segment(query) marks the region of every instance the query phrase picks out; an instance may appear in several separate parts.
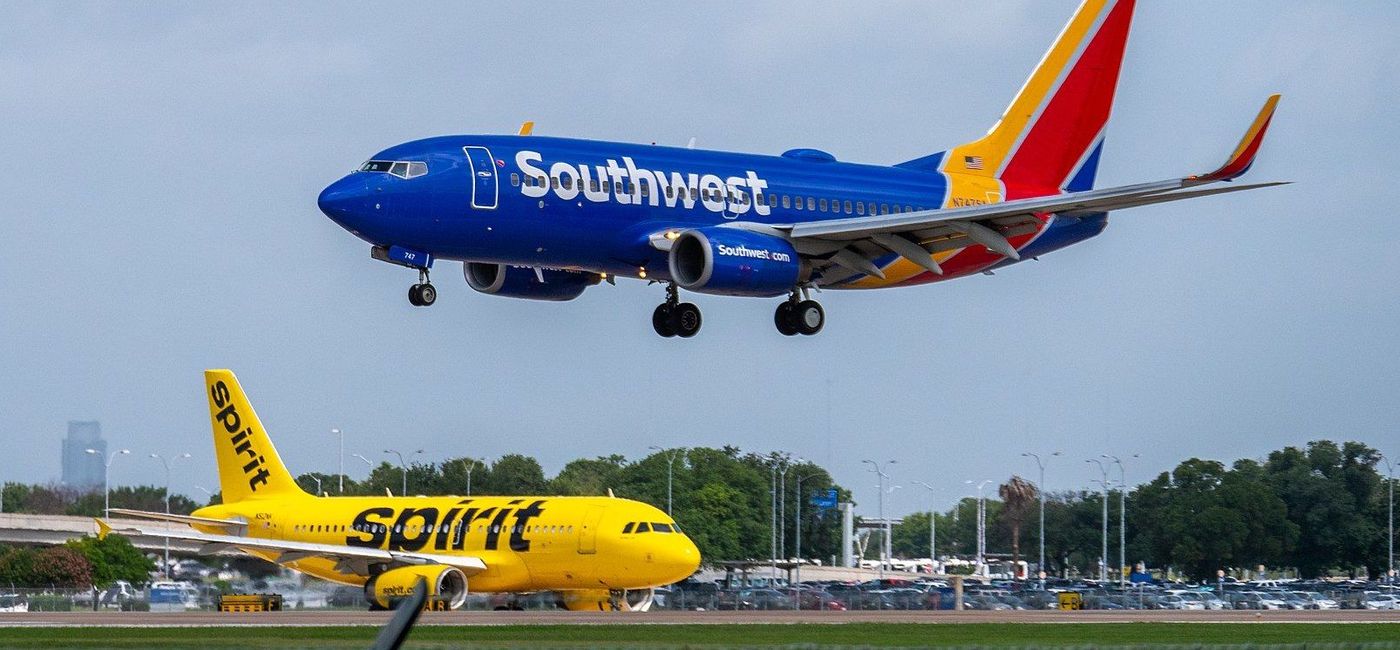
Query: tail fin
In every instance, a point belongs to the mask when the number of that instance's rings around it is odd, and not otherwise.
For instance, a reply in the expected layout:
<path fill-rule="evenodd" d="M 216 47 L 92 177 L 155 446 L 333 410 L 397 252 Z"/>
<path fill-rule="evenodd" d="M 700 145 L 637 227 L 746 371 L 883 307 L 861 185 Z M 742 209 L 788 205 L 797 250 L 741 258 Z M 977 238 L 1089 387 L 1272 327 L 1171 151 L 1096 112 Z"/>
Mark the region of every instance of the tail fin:
<path fill-rule="evenodd" d="M 265 430 L 233 373 L 228 370 L 205 370 L 205 377 L 223 503 L 233 503 L 247 499 L 295 495 L 305 495 L 283 464 Z"/>
<path fill-rule="evenodd" d="M 1133 12 L 1135 0 L 1084 0 L 1000 119 L 983 138 L 954 148 L 941 157 L 940 172 L 1001 180 L 1007 199 L 1054 193 L 1064 189 L 1079 191 L 1092 188 L 1105 127 L 1109 118 Z M 932 163 L 932 157 L 920 160 Z"/>

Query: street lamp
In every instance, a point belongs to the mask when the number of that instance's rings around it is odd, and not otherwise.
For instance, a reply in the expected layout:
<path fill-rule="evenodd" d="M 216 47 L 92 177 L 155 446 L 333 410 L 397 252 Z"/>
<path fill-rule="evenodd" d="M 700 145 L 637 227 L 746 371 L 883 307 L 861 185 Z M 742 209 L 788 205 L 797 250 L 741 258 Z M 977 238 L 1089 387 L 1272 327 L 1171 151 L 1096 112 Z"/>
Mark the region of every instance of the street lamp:
<path fill-rule="evenodd" d="M 650 446 L 649 449 L 666 454 L 668 462 L 667 485 L 667 514 L 674 519 L 673 510 L 673 495 L 672 488 L 674 463 L 678 457 L 684 457 L 687 452 L 683 449 L 674 449 L 669 451 L 657 446 Z"/>
<path fill-rule="evenodd" d="M 194 485 L 195 488 L 205 493 L 211 502 L 213 494 L 211 490 L 200 485 Z"/>
<path fill-rule="evenodd" d="M 1394 563 L 1394 488 L 1395 484 L 1394 469 L 1391 459 L 1382 454 L 1381 459 L 1387 465 L 1388 487 L 1388 512 L 1387 555 L 1388 563 L 1387 578 L 1390 583 L 1394 583 L 1396 577 Z"/>
<path fill-rule="evenodd" d="M 1112 460 L 1120 470 L 1120 564 L 1118 571 L 1120 578 L 1120 588 L 1126 587 L 1126 577 L 1122 572 L 1126 565 L 1125 550 L 1126 528 L 1126 485 L 1125 470 L 1123 464 L 1119 458 L 1105 453 L 1102 458 Z M 1133 454 L 1131 458 L 1138 458 L 1140 454 Z"/>
<path fill-rule="evenodd" d="M 1045 467 L 1040 456 L 1030 452 L 1020 454 L 1025 457 L 1030 457 L 1034 459 L 1039 469 L 1039 481 L 1037 485 L 1039 496 L 1039 549 L 1038 572 L 1040 579 L 1040 587 L 1044 589 L 1045 561 L 1045 486 L 1044 473 Z M 1049 455 L 1053 457 L 1062 455 L 1061 451 L 1056 451 Z"/>
<path fill-rule="evenodd" d="M 338 428 L 332 428 L 330 432 L 339 437 L 339 453 L 338 457 L 339 477 L 338 493 L 343 495 L 344 491 L 344 479 L 345 475 L 344 468 L 344 438 L 343 431 Z"/>
<path fill-rule="evenodd" d="M 937 573 L 936 544 L 936 527 L 935 488 L 927 482 L 921 481 L 914 482 L 926 488 L 929 492 L 930 504 L 929 508 L 930 528 L 930 558 L 931 562 L 930 573 L 932 574 Z"/>
<path fill-rule="evenodd" d="M 323 493 L 322 484 L 322 479 L 318 476 L 314 474 L 311 474 L 307 477 L 316 482 L 316 495 L 320 497 Z"/>
<path fill-rule="evenodd" d="M 1087 459 L 1085 463 L 1095 463 L 1101 471 L 1102 478 L 1099 482 L 1102 487 L 1103 502 L 1102 509 L 1102 544 L 1100 568 L 1100 582 L 1107 582 L 1107 557 L 1108 495 L 1109 486 L 1108 469 L 1099 459 Z"/>
<path fill-rule="evenodd" d="M 476 459 L 462 459 L 466 474 L 466 496 L 471 497 L 471 477 L 474 470 L 478 463 Z"/>
<path fill-rule="evenodd" d="M 878 513 L 883 526 L 885 522 L 884 505 L 884 497 L 885 493 L 884 482 L 890 476 L 884 471 L 884 467 L 897 462 L 896 460 L 888 460 L 883 463 L 878 463 L 874 460 L 866 459 L 861 462 L 871 465 L 871 471 L 878 474 Z M 885 545 L 882 540 L 877 576 L 879 580 L 883 580 L 883 571 L 885 560 Z M 882 536 L 888 538 L 888 530 L 883 530 Z"/>
<path fill-rule="evenodd" d="M 168 459 L 156 453 L 151 453 L 149 456 L 160 461 L 165 471 L 165 483 L 164 502 L 166 515 L 170 515 L 170 482 L 171 464 L 178 459 L 191 457 L 190 453 L 184 453 Z M 165 537 L 163 571 L 167 579 L 169 578 L 169 537 Z"/>
<path fill-rule="evenodd" d="M 387 454 L 392 453 L 398 457 L 402 475 L 402 484 L 400 496 L 407 496 L 406 480 L 407 470 L 405 460 L 403 455 L 400 451 L 392 449 L 387 449 L 383 451 Z M 418 449 L 409 455 L 424 454 L 424 449 Z"/>
<path fill-rule="evenodd" d="M 110 517 L 109 499 L 110 495 L 110 468 L 116 456 L 130 454 L 130 449 L 121 449 L 111 453 L 106 459 L 104 466 L 104 517 Z M 89 454 L 102 456 L 96 449 L 89 448 L 84 451 Z"/>
<path fill-rule="evenodd" d="M 986 551 L 985 528 L 985 499 L 984 486 L 992 481 L 988 479 L 977 484 L 978 495 L 977 524 L 977 554 L 976 561 L 979 574 L 986 573 L 984 564 Z M 965 484 L 972 484 L 973 480 L 965 480 Z"/>

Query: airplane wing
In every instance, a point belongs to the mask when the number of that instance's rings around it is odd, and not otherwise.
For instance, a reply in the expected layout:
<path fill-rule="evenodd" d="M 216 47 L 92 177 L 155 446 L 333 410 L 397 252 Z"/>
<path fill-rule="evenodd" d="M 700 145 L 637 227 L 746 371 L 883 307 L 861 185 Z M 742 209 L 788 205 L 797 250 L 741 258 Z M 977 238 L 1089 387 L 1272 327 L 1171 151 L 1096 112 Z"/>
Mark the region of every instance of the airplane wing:
<path fill-rule="evenodd" d="M 1246 172 L 1254 161 L 1280 96 L 1275 94 L 1269 98 L 1227 161 L 1213 172 L 1175 179 L 1079 192 L 1075 192 L 974 206 L 773 225 L 774 229 L 786 235 L 804 256 L 824 258 L 829 264 L 883 278 L 883 273 L 870 260 L 893 252 L 938 275 L 943 273 L 930 253 L 979 243 L 1009 259 L 1021 258 L 1007 237 L 1033 231 L 1038 225 L 1035 215 L 1095 213 L 1285 184 L 1272 182 L 1207 189 L 1196 188 L 1221 181 L 1231 181 Z"/>
<path fill-rule="evenodd" d="M 214 527 L 218 527 L 231 532 L 246 532 L 247 521 L 235 519 L 222 519 L 136 510 L 120 508 L 111 508 L 110 513 L 136 518 L 192 525 L 196 524 Z"/>
<path fill-rule="evenodd" d="M 368 564 L 373 563 L 386 563 L 394 565 L 442 564 L 458 568 L 468 577 L 486 570 L 485 564 L 479 557 L 398 551 L 340 545 L 262 538 L 239 535 L 212 534 L 191 530 L 187 532 L 158 527 L 131 526 L 118 529 L 99 518 L 97 522 L 100 538 L 112 533 L 172 538 L 203 543 L 207 553 L 230 548 L 278 552 L 277 563 L 284 564 L 312 557 L 321 557 L 338 561 L 337 571 L 368 576 Z"/>

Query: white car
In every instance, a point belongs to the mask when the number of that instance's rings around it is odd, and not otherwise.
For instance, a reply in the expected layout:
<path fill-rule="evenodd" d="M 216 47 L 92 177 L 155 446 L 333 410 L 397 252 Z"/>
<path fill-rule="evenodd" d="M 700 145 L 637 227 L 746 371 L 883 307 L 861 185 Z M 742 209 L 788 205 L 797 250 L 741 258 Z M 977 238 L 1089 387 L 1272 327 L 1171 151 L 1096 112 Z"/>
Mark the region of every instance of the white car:
<path fill-rule="evenodd" d="M 1385 594 L 1367 594 L 1361 605 L 1366 609 L 1373 610 L 1393 610 L 1400 609 L 1400 596 Z"/>

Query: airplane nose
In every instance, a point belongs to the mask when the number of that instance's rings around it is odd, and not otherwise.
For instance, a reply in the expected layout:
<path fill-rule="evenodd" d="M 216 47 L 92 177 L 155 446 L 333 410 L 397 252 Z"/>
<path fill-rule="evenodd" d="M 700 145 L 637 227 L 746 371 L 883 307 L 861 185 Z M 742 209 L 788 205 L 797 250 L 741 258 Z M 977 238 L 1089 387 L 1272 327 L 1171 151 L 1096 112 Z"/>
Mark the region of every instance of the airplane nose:
<path fill-rule="evenodd" d="M 678 582 L 691 576 L 698 568 L 701 560 L 699 550 L 688 536 L 680 535 L 681 542 L 668 545 L 668 549 L 657 558 L 657 563 L 667 571 L 669 582 Z"/>
<path fill-rule="evenodd" d="M 318 206 L 325 215 L 343 226 L 350 227 L 349 222 L 363 210 L 368 192 L 367 186 L 360 174 L 351 174 L 331 184 L 322 191 L 318 198 Z"/>

